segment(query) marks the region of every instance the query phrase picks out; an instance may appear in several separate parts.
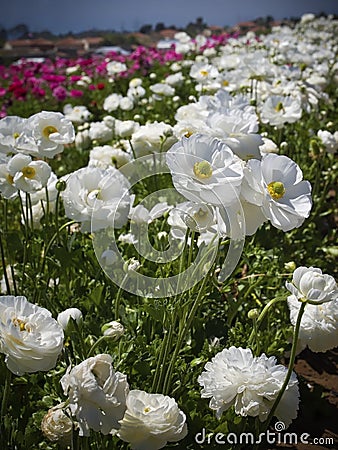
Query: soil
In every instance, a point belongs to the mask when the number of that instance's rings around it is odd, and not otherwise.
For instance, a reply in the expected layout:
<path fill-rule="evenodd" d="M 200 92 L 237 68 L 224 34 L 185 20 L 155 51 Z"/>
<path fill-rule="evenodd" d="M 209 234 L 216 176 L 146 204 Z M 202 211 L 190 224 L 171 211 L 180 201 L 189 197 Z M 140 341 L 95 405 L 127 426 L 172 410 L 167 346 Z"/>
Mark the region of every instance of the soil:
<path fill-rule="evenodd" d="M 327 450 L 338 449 L 338 348 L 324 353 L 314 353 L 307 349 L 298 355 L 294 369 L 298 376 L 300 383 L 300 392 L 301 400 L 299 413 L 297 418 L 286 432 L 292 432 L 297 434 L 298 438 L 304 433 L 308 433 L 309 437 L 304 439 L 314 442 L 312 444 L 282 445 L 277 445 L 275 449 L 316 450 Z"/>

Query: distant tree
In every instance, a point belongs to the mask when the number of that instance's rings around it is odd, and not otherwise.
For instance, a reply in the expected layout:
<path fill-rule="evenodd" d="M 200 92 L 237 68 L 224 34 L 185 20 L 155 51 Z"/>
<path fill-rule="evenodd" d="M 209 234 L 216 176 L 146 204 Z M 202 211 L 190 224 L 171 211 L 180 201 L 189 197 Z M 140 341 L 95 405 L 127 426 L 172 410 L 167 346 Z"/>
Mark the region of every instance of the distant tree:
<path fill-rule="evenodd" d="M 155 31 L 158 32 L 164 30 L 166 28 L 163 22 L 158 22 L 155 27 Z"/>
<path fill-rule="evenodd" d="M 27 25 L 23 23 L 21 23 L 13 27 L 8 30 L 8 36 L 12 39 L 16 39 L 27 38 L 29 34 L 29 29 Z"/>
<path fill-rule="evenodd" d="M 145 34 L 150 34 L 152 30 L 152 25 L 148 24 L 146 24 L 142 26 L 141 27 L 139 30 L 140 33 Z"/>

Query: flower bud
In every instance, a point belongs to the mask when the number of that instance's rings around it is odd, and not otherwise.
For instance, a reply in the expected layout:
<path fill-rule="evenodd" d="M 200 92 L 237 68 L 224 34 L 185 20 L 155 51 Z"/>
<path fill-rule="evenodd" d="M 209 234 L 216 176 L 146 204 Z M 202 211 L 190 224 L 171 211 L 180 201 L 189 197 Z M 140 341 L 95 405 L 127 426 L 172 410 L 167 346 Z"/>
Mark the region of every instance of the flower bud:
<path fill-rule="evenodd" d="M 82 326 L 83 318 L 82 312 L 77 308 L 69 308 L 58 314 L 57 319 L 57 321 L 65 332 L 69 325 L 69 321 L 70 322 L 72 318 L 77 324 L 80 328 Z"/>
<path fill-rule="evenodd" d="M 116 321 L 112 321 L 110 322 L 105 324 L 101 327 L 102 335 L 116 338 L 116 340 L 120 338 L 124 333 L 124 328 L 122 324 Z"/>
<path fill-rule="evenodd" d="M 67 184 L 65 180 L 58 180 L 55 186 L 56 186 L 56 189 L 60 192 L 64 191 L 66 188 Z"/>
<path fill-rule="evenodd" d="M 62 445 L 66 446 L 71 444 L 72 433 L 72 429 L 73 425 L 72 420 L 64 413 L 63 408 L 66 403 L 62 403 L 52 408 L 51 408 L 43 418 L 41 424 L 41 429 L 44 435 L 51 441 L 58 441 Z"/>
<path fill-rule="evenodd" d="M 256 308 L 252 309 L 248 312 L 248 318 L 252 320 L 256 320 L 259 316 L 259 310 Z"/>

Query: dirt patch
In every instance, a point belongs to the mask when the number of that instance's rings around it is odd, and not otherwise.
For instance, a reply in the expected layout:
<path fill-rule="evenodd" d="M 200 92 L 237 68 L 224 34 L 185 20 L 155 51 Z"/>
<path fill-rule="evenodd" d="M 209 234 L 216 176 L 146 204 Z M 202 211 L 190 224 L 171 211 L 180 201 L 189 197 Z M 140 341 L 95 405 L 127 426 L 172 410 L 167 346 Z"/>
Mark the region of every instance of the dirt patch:
<path fill-rule="evenodd" d="M 324 353 L 314 353 L 307 349 L 302 352 L 297 358 L 295 366 L 295 370 L 299 379 L 301 400 L 299 414 L 297 418 L 287 431 L 296 433 L 298 437 L 307 432 L 311 436 L 307 439 L 314 444 L 281 445 L 275 447 L 276 449 L 319 450 L 327 450 L 338 449 L 338 348 Z"/>

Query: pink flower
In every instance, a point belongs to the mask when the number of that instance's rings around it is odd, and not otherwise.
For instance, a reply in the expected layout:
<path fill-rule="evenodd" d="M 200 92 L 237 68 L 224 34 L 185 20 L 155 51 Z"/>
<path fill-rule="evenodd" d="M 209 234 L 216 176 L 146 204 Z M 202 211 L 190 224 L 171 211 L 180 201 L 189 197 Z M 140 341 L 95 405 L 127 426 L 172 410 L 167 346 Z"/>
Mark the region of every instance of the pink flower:
<path fill-rule="evenodd" d="M 79 97 L 83 96 L 83 91 L 78 90 L 74 89 L 73 88 L 70 92 L 70 96 L 73 97 Z"/>

